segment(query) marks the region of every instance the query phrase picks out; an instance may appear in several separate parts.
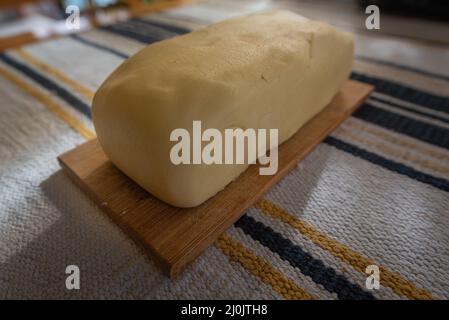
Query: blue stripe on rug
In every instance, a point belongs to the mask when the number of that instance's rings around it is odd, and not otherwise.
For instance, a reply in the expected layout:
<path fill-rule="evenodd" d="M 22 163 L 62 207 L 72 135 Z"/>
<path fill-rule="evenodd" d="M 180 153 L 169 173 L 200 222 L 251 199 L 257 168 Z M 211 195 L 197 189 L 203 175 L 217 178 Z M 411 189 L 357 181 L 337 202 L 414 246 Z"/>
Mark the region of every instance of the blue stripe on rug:
<path fill-rule="evenodd" d="M 376 298 L 370 293 L 365 291 L 359 286 L 350 282 L 345 276 L 337 273 L 334 269 L 327 266 L 320 260 L 315 258 L 300 247 L 291 242 L 291 241 L 264 224 L 247 215 L 243 215 L 234 225 L 243 230 L 244 233 L 268 248 L 273 252 L 277 253 L 281 258 L 289 263 L 294 267 L 299 269 L 305 275 L 310 277 L 316 283 L 321 285 L 330 292 L 336 293 L 339 299 L 372 300 Z"/>
<path fill-rule="evenodd" d="M 101 44 L 88 39 L 82 37 L 76 34 L 72 34 L 74 35 L 70 35 L 71 38 L 81 43 L 86 45 L 100 50 L 106 52 L 110 53 L 121 58 L 126 59 L 130 56 L 126 54 L 119 51 L 115 49 Z"/>
<path fill-rule="evenodd" d="M 416 110 L 412 108 L 398 104 L 399 103 L 392 102 L 382 98 L 378 97 L 370 96 L 369 99 L 377 101 L 383 103 L 387 104 L 390 106 L 417 114 L 423 116 L 443 122 L 449 123 L 449 119 L 436 115 L 425 112 L 424 111 Z"/>
<path fill-rule="evenodd" d="M 100 30 L 109 32 L 128 38 L 147 44 L 150 44 L 164 39 L 159 36 L 159 37 L 153 34 L 155 33 L 150 33 L 144 34 L 140 32 L 136 32 L 119 27 L 121 26 L 116 25 L 113 25 L 109 26 L 104 26 L 99 28 Z"/>
<path fill-rule="evenodd" d="M 383 127 L 398 133 L 404 134 L 419 140 L 444 148 L 449 149 L 449 130 L 441 127 L 417 120 L 382 109 L 371 105 L 367 102 L 354 112 L 352 116 L 359 118 L 363 120 Z"/>
<path fill-rule="evenodd" d="M 89 106 L 77 97 L 64 88 L 55 83 L 53 80 L 39 73 L 33 69 L 9 56 L 4 53 L 0 53 L 0 60 L 16 70 L 20 72 L 29 78 L 33 80 L 38 84 L 43 87 L 55 94 L 60 98 L 67 102 L 71 106 L 91 119 L 91 111 Z"/>
<path fill-rule="evenodd" d="M 357 54 L 356 59 L 370 62 L 391 67 L 408 71 L 418 74 L 437 79 L 447 81 L 449 81 L 449 76 L 432 72 L 425 70 L 405 65 L 379 59 L 363 56 L 358 55 Z"/>
<path fill-rule="evenodd" d="M 158 27 L 179 35 L 188 33 L 192 30 L 186 28 L 174 25 L 167 24 L 162 22 L 152 20 L 148 20 L 140 18 L 134 18 L 129 21 L 133 21 L 143 23 L 152 26 Z"/>
<path fill-rule="evenodd" d="M 106 31 L 118 34 L 118 35 L 130 38 L 146 44 L 149 44 L 166 39 L 168 39 L 180 34 L 184 34 L 189 31 L 185 29 L 181 29 L 173 27 L 164 24 L 156 23 L 139 19 L 133 19 L 128 21 L 102 27 L 99 29 Z"/>
<path fill-rule="evenodd" d="M 449 98 L 433 94 L 420 90 L 405 86 L 395 82 L 375 77 L 362 74 L 356 72 L 352 72 L 351 77 L 352 79 L 374 85 L 376 91 L 406 101 L 425 107 L 426 107 L 449 114 Z"/>
<path fill-rule="evenodd" d="M 385 158 L 381 156 L 331 136 L 328 136 L 323 142 L 353 155 L 389 170 L 406 176 L 413 179 L 432 186 L 444 191 L 449 192 L 449 181 L 442 178 L 435 177 L 429 174 L 421 172 L 415 169 L 400 163 Z"/>

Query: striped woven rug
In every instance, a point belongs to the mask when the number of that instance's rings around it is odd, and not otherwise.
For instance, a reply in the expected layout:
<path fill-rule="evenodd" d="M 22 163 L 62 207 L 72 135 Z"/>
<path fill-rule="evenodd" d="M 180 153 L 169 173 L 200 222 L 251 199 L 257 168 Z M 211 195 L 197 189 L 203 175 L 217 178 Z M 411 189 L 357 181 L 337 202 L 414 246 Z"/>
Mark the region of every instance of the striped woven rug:
<path fill-rule="evenodd" d="M 94 136 L 90 115 L 90 106 L 94 92 L 108 75 L 128 57 L 150 43 L 185 33 L 236 13 L 198 3 L 182 10 L 174 10 L 128 21 L 80 34 L 18 48 L 0 54 L 0 298 L 113 298 L 160 299 L 164 298 L 245 299 L 448 299 L 449 293 L 449 77 L 387 61 L 362 58 L 355 60 L 352 78 L 375 85 L 376 90 L 363 106 L 263 198 L 176 280 L 166 279 L 141 250 L 113 223 L 60 171 L 55 157 Z M 65 287 L 65 267 L 73 263 L 81 269 L 81 289 L 69 291 Z M 379 268 L 380 289 L 366 288 L 366 267 L 373 264 Z"/>

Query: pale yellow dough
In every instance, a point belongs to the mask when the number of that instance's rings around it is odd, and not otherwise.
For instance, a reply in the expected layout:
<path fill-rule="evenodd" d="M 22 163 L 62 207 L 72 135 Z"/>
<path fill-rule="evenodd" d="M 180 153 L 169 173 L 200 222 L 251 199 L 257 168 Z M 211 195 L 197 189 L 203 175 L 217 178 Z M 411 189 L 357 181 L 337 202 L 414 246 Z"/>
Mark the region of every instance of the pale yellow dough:
<path fill-rule="evenodd" d="M 216 194 L 246 169 L 247 165 L 173 165 L 170 160 L 170 149 L 176 143 L 169 140 L 171 130 L 184 127 L 191 132 L 193 120 L 201 120 L 203 127 L 221 129 L 233 127 L 279 129 L 279 143 L 285 141 L 305 123 L 326 106 L 350 74 L 353 57 L 353 40 L 350 35 L 324 23 L 312 21 L 288 11 L 276 11 L 232 19 L 171 39 L 159 42 L 148 46 L 126 61 L 111 74 L 96 93 L 93 104 L 93 119 L 98 138 L 106 154 L 116 166 L 154 196 L 174 206 L 185 207 L 197 206 Z"/>

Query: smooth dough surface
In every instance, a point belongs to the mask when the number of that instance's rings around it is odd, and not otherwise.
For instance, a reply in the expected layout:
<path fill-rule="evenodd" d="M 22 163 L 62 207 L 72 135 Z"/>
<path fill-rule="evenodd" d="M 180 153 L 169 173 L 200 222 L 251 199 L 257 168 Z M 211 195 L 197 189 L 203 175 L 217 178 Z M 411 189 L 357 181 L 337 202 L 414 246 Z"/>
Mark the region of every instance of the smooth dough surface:
<path fill-rule="evenodd" d="M 246 169 L 248 165 L 173 165 L 170 160 L 170 150 L 175 143 L 169 140 L 171 130 L 184 127 L 191 133 L 193 120 L 201 120 L 203 128 L 216 128 L 222 130 L 233 127 L 279 129 L 279 143 L 285 141 L 305 123 L 328 104 L 350 74 L 353 57 L 353 41 L 350 35 L 318 21 L 312 21 L 288 11 L 275 11 L 231 19 L 178 37 L 151 44 L 127 60 L 112 73 L 96 93 L 93 104 L 93 119 L 98 138 L 106 154 L 116 166 L 154 196 L 174 206 L 185 207 L 197 206 L 220 191 Z"/>

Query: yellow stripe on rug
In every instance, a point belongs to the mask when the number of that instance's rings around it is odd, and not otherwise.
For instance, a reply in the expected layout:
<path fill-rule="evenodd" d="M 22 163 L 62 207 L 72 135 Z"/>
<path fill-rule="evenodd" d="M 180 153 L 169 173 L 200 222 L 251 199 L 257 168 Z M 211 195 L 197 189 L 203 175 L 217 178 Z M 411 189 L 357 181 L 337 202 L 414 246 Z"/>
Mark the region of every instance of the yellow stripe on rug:
<path fill-rule="evenodd" d="M 264 213 L 272 217 L 280 220 L 292 226 L 318 246 L 350 265 L 356 270 L 365 274 L 365 268 L 369 265 L 374 265 L 376 263 L 342 244 L 316 229 L 311 225 L 291 215 L 286 210 L 265 199 L 261 199 L 254 206 Z M 384 267 L 378 264 L 383 285 L 391 288 L 396 294 L 404 296 L 410 299 L 432 299 L 432 295 L 427 290 L 416 287 L 413 283 L 403 278 L 398 274 L 390 271 Z"/>
<path fill-rule="evenodd" d="M 23 91 L 32 96 L 69 125 L 84 137 L 87 139 L 91 139 L 95 137 L 95 133 L 88 128 L 79 120 L 74 116 L 69 113 L 63 109 L 57 101 L 53 99 L 48 95 L 41 91 L 37 89 L 25 81 L 21 79 L 13 73 L 2 67 L 0 67 L 0 75 L 14 84 Z"/>
<path fill-rule="evenodd" d="M 295 300 L 308 300 L 315 299 L 315 297 L 297 285 L 290 279 L 286 277 L 279 271 L 270 265 L 271 264 L 260 257 L 255 255 L 248 249 L 228 235 L 224 234 L 214 243 L 231 261 L 235 261 L 239 263 L 253 275 L 259 278 L 263 282 L 269 285 L 286 299 Z"/>
<path fill-rule="evenodd" d="M 398 149 L 390 146 L 384 143 L 374 141 L 360 135 L 355 134 L 346 128 L 341 127 L 337 129 L 336 133 L 340 133 L 344 137 L 346 137 L 353 141 L 360 143 L 367 146 L 370 146 L 379 150 L 387 155 L 392 156 L 403 161 L 409 161 L 414 163 L 424 168 L 426 168 L 439 173 L 443 175 L 449 175 L 449 166 L 440 165 L 429 160 L 424 158 L 418 158 L 408 151 L 406 155 Z"/>
<path fill-rule="evenodd" d="M 72 79 L 59 70 L 41 61 L 30 54 L 23 49 L 20 48 L 13 51 L 20 57 L 28 63 L 36 67 L 47 74 L 48 74 L 59 80 L 67 85 L 72 89 L 76 91 L 81 94 L 91 102 L 94 96 L 94 91 L 87 87 Z"/>
<path fill-rule="evenodd" d="M 362 124 L 363 120 L 351 118 L 349 121 L 344 122 L 343 126 L 348 128 L 351 130 L 357 130 L 374 135 L 382 139 L 398 145 L 401 147 L 409 149 L 434 158 L 442 160 L 449 161 L 449 154 L 443 149 L 432 145 L 428 145 L 424 142 L 418 140 L 414 141 L 414 138 L 408 137 L 403 137 L 403 135 L 389 131 L 368 123 L 365 125 Z"/>

